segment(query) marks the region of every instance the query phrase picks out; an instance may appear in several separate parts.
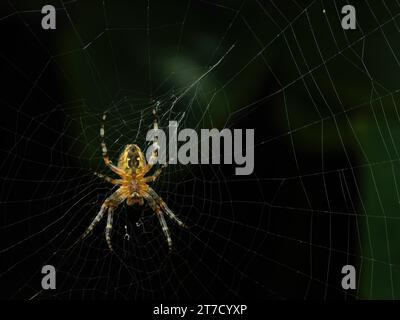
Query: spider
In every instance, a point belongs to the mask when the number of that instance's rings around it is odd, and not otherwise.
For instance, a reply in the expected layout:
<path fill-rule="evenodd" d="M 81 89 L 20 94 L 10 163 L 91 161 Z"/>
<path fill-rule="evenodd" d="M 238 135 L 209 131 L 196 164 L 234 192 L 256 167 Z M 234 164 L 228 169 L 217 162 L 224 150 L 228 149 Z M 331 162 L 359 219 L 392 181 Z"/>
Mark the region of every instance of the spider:
<path fill-rule="evenodd" d="M 162 199 L 148 184 L 155 181 L 159 176 L 166 165 L 158 169 L 151 175 L 146 176 L 151 170 L 155 161 L 158 156 L 158 144 L 156 138 L 153 142 L 153 150 L 148 163 L 142 151 L 136 144 L 129 144 L 125 146 L 119 157 L 117 166 L 113 164 L 109 158 L 107 149 L 104 138 L 105 132 L 104 127 L 104 123 L 106 119 L 106 112 L 103 115 L 103 122 L 100 131 L 102 154 L 105 164 L 120 178 L 114 179 L 96 172 L 94 174 L 115 185 L 120 187 L 104 201 L 98 213 L 84 233 L 81 238 L 83 239 L 90 234 L 93 229 L 107 212 L 107 222 L 105 230 L 105 236 L 108 247 L 112 252 L 111 235 L 114 214 L 117 207 L 125 201 L 129 207 L 136 204 L 142 206 L 145 199 L 149 206 L 155 213 L 158 218 L 167 241 L 170 251 L 172 248 L 172 242 L 169 229 L 165 220 L 164 213 L 182 228 L 187 226 L 173 213 Z M 153 124 L 154 129 L 158 129 L 158 124 L 155 110 L 153 110 L 154 119 Z"/>

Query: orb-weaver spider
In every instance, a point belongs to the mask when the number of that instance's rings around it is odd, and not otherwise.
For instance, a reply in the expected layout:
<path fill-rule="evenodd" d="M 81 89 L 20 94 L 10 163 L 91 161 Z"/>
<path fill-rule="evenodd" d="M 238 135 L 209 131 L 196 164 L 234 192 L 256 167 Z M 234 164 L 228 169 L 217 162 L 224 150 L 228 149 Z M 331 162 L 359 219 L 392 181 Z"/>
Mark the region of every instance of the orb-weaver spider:
<path fill-rule="evenodd" d="M 110 250 L 113 250 L 111 243 L 111 236 L 113 217 L 116 208 L 125 201 L 128 206 L 136 204 L 143 205 L 145 200 L 158 217 L 160 223 L 168 244 L 169 249 L 172 250 L 172 242 L 168 226 L 164 217 L 164 213 L 172 220 L 182 227 L 186 227 L 184 223 L 171 211 L 167 205 L 161 198 L 148 184 L 155 181 L 161 173 L 164 166 L 156 170 L 152 175 L 146 176 L 152 168 L 158 156 L 158 151 L 159 147 L 156 138 L 153 142 L 153 149 L 148 163 L 142 151 L 136 144 L 127 144 L 119 157 L 117 166 L 115 166 L 109 158 L 107 148 L 104 139 L 104 123 L 106 119 L 106 112 L 103 115 L 103 122 L 100 131 L 102 153 L 105 164 L 115 173 L 121 178 L 114 179 L 95 172 L 96 175 L 115 185 L 120 187 L 104 201 L 98 213 L 84 233 L 81 238 L 85 238 L 99 222 L 107 211 L 107 223 L 105 233 L 107 244 Z M 154 119 L 153 124 L 154 130 L 158 129 L 156 110 L 153 110 Z"/>

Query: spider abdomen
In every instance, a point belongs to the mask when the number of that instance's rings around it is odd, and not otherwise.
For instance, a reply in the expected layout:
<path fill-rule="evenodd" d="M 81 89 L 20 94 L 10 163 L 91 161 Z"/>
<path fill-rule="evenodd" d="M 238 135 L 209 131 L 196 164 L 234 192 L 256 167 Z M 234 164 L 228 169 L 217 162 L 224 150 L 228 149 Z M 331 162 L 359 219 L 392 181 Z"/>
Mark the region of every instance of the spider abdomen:
<path fill-rule="evenodd" d="M 129 144 L 125 146 L 123 151 L 120 155 L 118 162 L 118 167 L 122 169 L 125 173 L 130 174 L 135 174 L 135 175 L 139 174 L 145 169 L 146 163 L 145 157 L 143 153 L 139 147 L 135 144 Z"/>

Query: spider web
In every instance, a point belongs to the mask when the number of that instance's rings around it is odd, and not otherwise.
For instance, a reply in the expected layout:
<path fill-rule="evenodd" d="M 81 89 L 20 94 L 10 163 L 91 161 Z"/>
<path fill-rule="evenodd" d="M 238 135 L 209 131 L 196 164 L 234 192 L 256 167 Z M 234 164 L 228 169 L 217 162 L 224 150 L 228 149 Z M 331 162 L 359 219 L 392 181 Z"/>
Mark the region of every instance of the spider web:
<path fill-rule="evenodd" d="M 354 1 L 357 12 L 357 29 L 345 31 L 341 26 L 341 9 L 346 1 L 225 1 L 144 1 L 133 4 L 128 1 L 57 1 L 57 30 L 40 29 L 41 7 L 50 2 L 12 1 L 2 5 L 0 23 L 5 45 L 0 51 L 3 70 L 1 101 L 3 112 L 1 127 L 3 139 L 1 166 L 2 241 L 0 278 L 3 297 L 10 299 L 82 299 L 105 298 L 139 299 L 294 298 L 400 298 L 399 226 L 398 153 L 396 138 L 399 134 L 398 91 L 398 46 L 400 3 L 396 1 Z M 103 113 L 108 112 L 105 128 L 105 137 L 110 157 L 115 161 L 126 143 L 136 143 L 143 149 L 147 146 L 146 133 L 152 126 L 152 111 L 156 105 L 160 128 L 167 130 L 168 121 L 179 121 L 179 128 L 255 128 L 255 171 L 250 176 L 234 176 L 234 165 L 169 165 L 152 186 L 177 216 L 190 226 L 188 230 L 180 228 L 168 219 L 174 250 L 170 253 L 157 219 L 147 205 L 142 207 L 121 205 L 116 212 L 112 233 L 113 253 L 107 248 L 104 235 L 105 221 L 101 221 L 84 241 L 76 242 L 98 212 L 102 203 L 115 189 L 92 173 L 112 174 L 105 166 L 101 155 L 99 130 Z M 57 269 L 57 290 L 41 290 L 41 268 L 49 263 Z M 341 268 L 349 263 L 357 269 L 357 290 L 343 290 Z"/>

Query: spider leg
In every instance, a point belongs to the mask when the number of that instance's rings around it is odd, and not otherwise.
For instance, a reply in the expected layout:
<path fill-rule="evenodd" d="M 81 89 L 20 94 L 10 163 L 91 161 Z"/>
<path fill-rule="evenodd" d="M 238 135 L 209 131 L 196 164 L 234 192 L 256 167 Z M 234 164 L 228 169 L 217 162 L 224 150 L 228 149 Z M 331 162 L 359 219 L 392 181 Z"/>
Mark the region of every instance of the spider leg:
<path fill-rule="evenodd" d="M 87 237 L 103 217 L 106 211 L 108 211 L 108 216 L 106 228 L 106 240 L 109 247 L 112 251 L 111 240 L 110 236 L 112 227 L 112 220 L 115 208 L 126 199 L 126 198 L 120 188 L 108 197 L 103 203 L 99 212 L 79 240 L 82 240 Z"/>
<path fill-rule="evenodd" d="M 121 176 L 123 176 L 123 171 L 118 168 L 119 167 L 115 166 L 109 158 L 108 152 L 104 138 L 105 133 L 104 124 L 104 123 L 106 119 L 106 113 L 104 113 L 103 116 L 102 121 L 103 119 L 102 125 L 100 129 L 101 145 L 103 158 L 105 163 L 112 171 Z"/>
<path fill-rule="evenodd" d="M 159 177 L 162 172 L 162 169 L 166 168 L 168 165 L 168 163 L 165 164 L 154 172 L 153 175 L 149 176 L 144 178 L 144 182 L 153 182 Z"/>
<path fill-rule="evenodd" d="M 110 207 L 108 211 L 107 223 L 105 231 L 105 235 L 108 247 L 112 252 L 113 250 L 111 242 L 111 235 L 113 220 L 114 208 L 112 207 Z"/>
<path fill-rule="evenodd" d="M 148 194 L 145 194 L 144 197 L 152 210 L 155 212 L 158 218 L 167 241 L 169 249 L 170 251 L 172 248 L 172 240 L 171 238 L 169 229 L 165 220 L 164 215 L 161 209 L 157 204 L 155 200 Z"/>
<path fill-rule="evenodd" d="M 93 220 L 92 222 L 81 237 L 82 240 L 88 236 L 104 215 L 104 214 L 108 207 L 106 203 L 103 203 L 99 212 Z"/>
<path fill-rule="evenodd" d="M 157 137 L 155 137 L 153 141 L 152 147 L 153 149 L 149 160 L 148 161 L 146 168 L 144 170 L 143 175 L 144 175 L 149 172 L 158 159 L 160 146 L 159 146 Z M 158 123 L 157 110 L 157 106 L 152 110 L 153 118 L 153 130 L 158 130 Z"/>
<path fill-rule="evenodd" d="M 172 212 L 172 211 L 157 193 L 150 187 L 149 188 L 148 193 L 156 202 L 159 207 L 166 213 L 168 217 L 180 226 L 186 228 L 188 227 Z"/>
<path fill-rule="evenodd" d="M 115 185 L 119 185 L 122 184 L 123 180 L 121 179 L 114 179 L 99 173 L 95 172 L 94 173 L 95 175 L 101 178 L 102 178 L 108 182 L 109 182 Z"/>
<path fill-rule="evenodd" d="M 166 237 L 169 249 L 170 251 L 172 248 L 172 242 L 169 229 L 165 220 L 163 213 L 162 212 L 159 214 L 157 214 L 160 223 L 165 236 Z"/>

